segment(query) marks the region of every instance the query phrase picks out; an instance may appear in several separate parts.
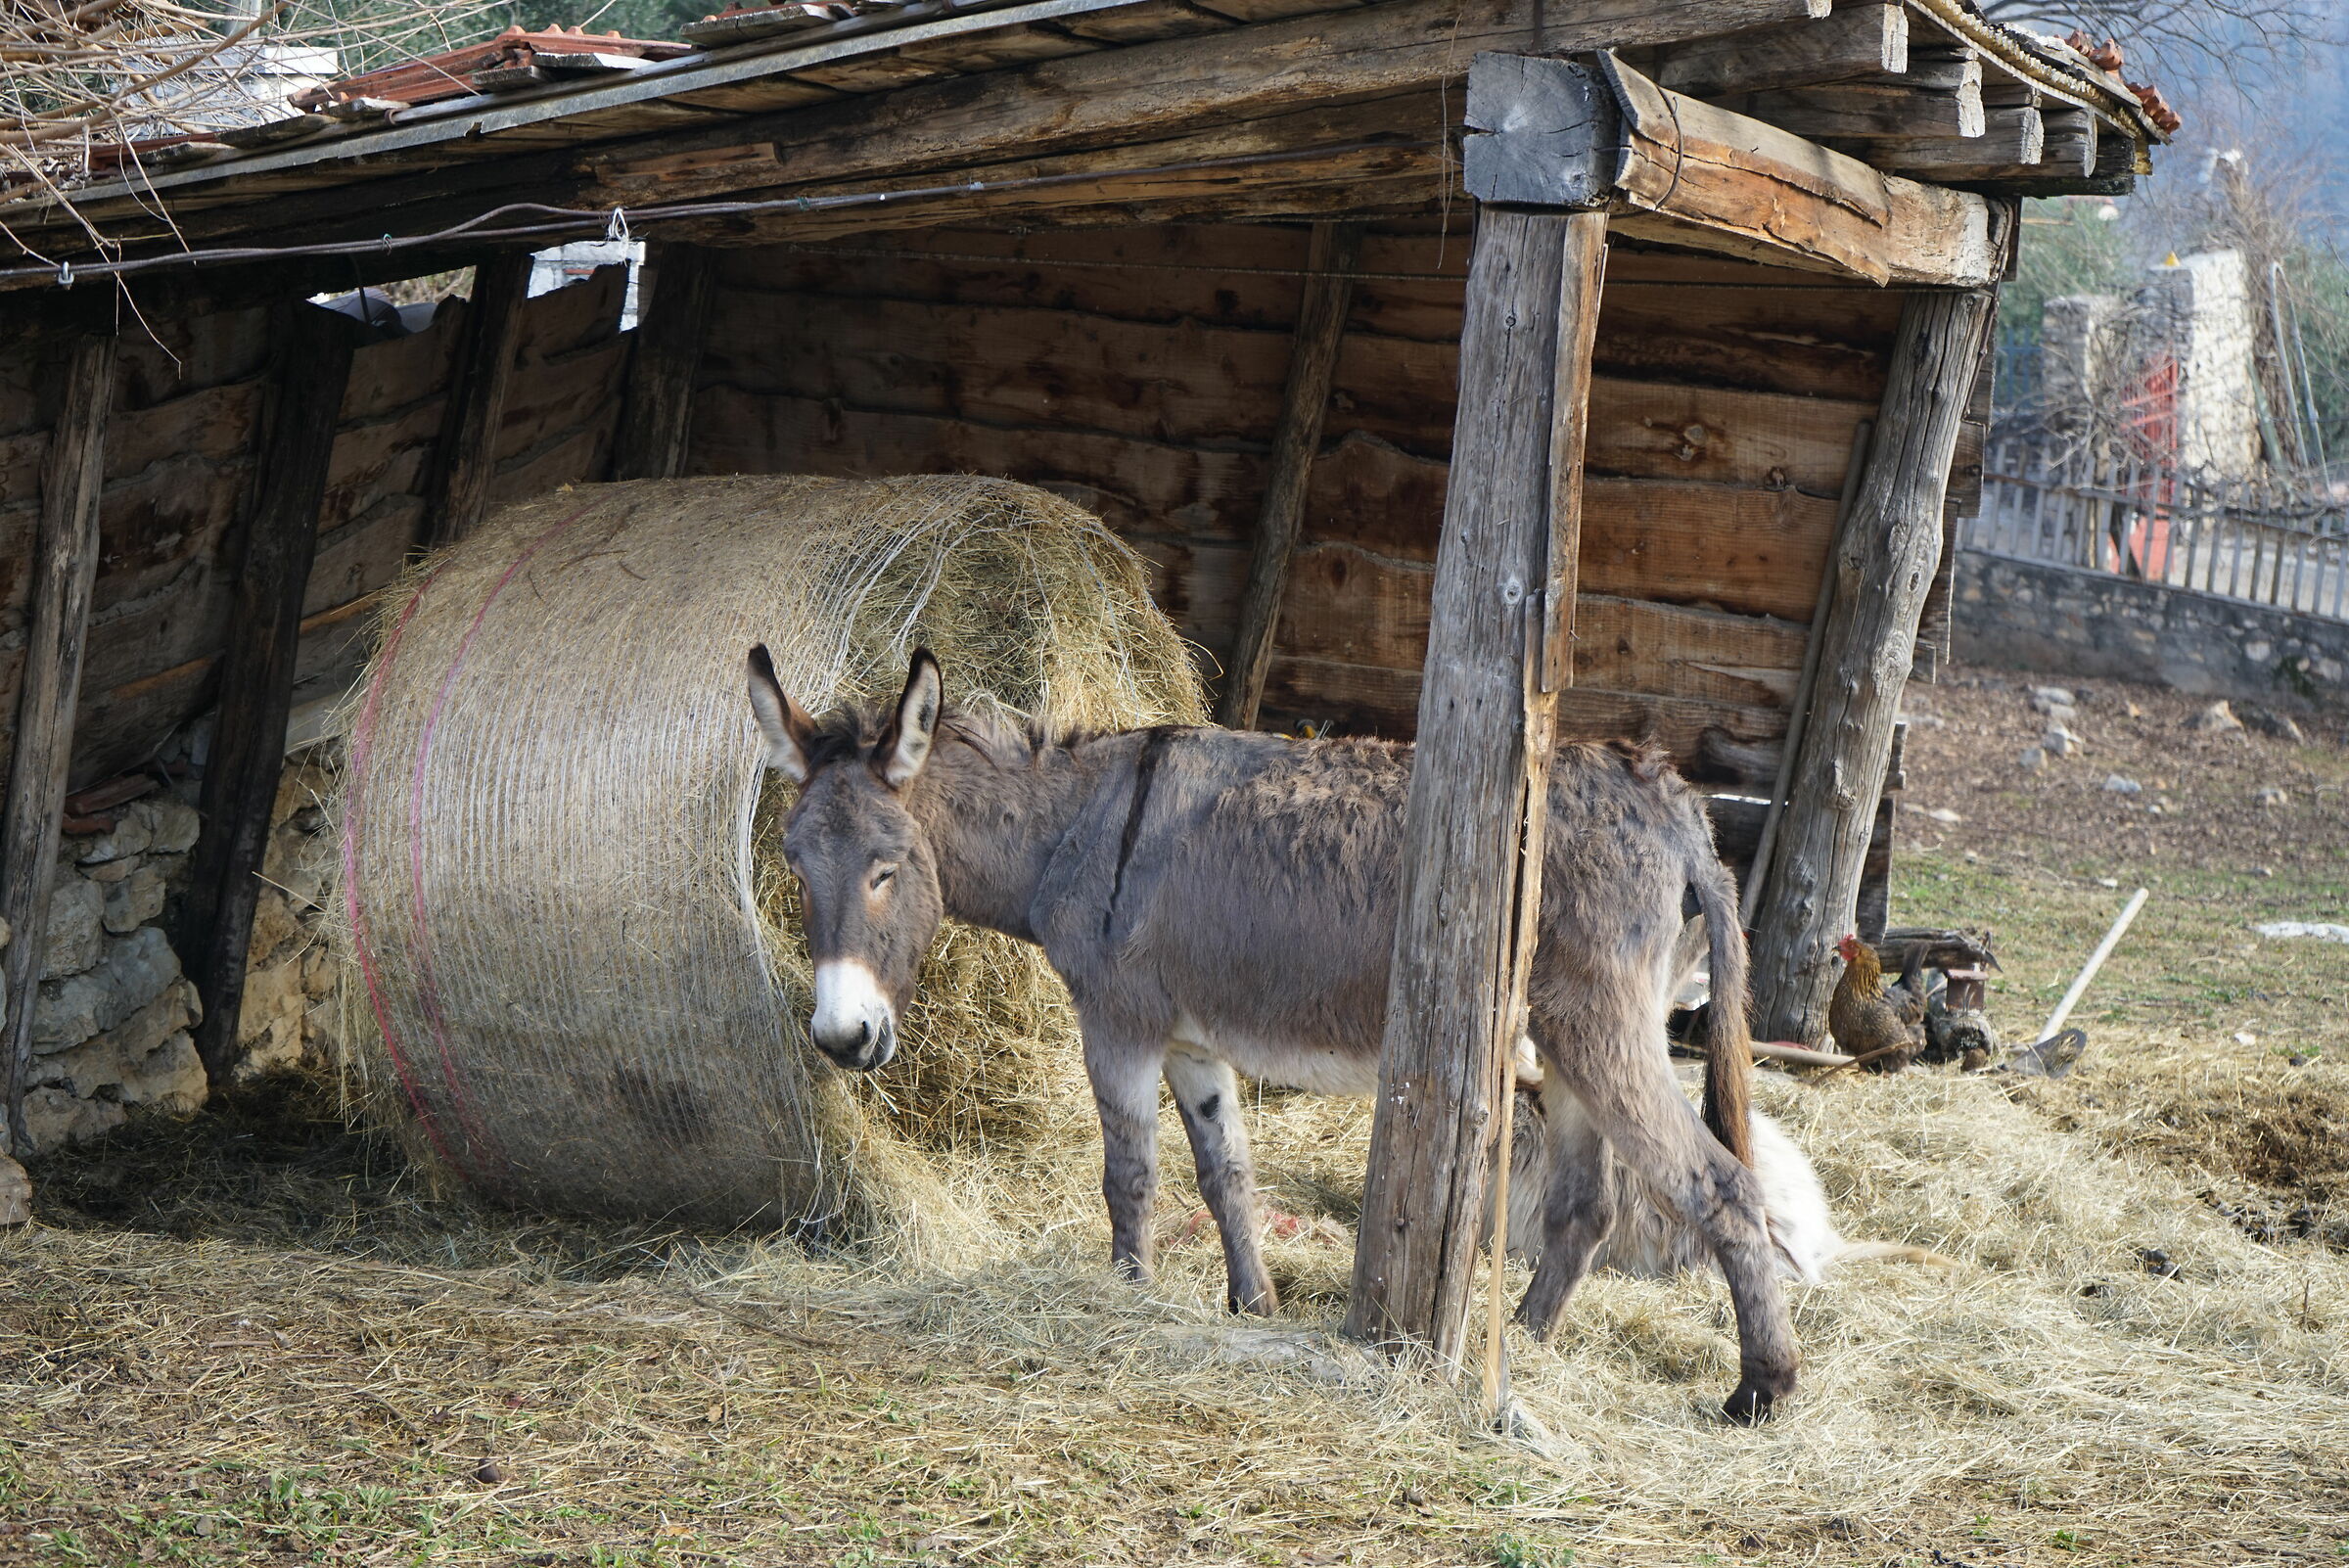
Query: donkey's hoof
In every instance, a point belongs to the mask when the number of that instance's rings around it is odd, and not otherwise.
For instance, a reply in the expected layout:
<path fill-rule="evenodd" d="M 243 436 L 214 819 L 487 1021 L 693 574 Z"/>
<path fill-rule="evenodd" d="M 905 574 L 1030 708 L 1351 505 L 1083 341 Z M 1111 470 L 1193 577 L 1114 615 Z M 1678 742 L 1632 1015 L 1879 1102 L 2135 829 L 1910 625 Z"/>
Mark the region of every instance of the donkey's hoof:
<path fill-rule="evenodd" d="M 1741 1382 L 1724 1406 L 1724 1415 L 1734 1424 L 1757 1425 L 1769 1419 L 1781 1394 L 1767 1382 L 1749 1379 Z"/>

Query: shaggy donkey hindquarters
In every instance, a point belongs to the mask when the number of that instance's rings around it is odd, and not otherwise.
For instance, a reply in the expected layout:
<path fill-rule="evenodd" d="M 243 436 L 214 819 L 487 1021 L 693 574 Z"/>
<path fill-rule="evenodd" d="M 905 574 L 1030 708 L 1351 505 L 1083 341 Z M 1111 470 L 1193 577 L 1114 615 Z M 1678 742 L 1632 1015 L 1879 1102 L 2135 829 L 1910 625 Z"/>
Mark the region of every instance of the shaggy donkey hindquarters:
<path fill-rule="evenodd" d="M 1071 992 L 1104 1135 L 1104 1185 L 1116 1264 L 1138 1278 L 1151 1270 L 1159 1078 L 1172 1088 L 1192 1146 L 1202 1194 L 1221 1230 L 1234 1309 L 1273 1310 L 1234 1071 L 1327 1093 L 1373 1093 L 1384 1028 L 1411 749 L 1368 740 L 1297 742 L 1264 734 L 1182 727 L 1046 738 L 944 706 L 938 663 L 921 651 L 895 707 L 812 718 L 790 700 L 761 647 L 750 655 L 750 694 L 771 765 L 803 786 L 784 832 L 784 855 L 804 887 L 805 928 L 816 973 L 811 1039 L 841 1066 L 867 1071 L 888 1061 L 923 955 L 944 914 L 1038 944 Z M 1730 1286 L 1740 1334 L 1740 1379 L 1727 1413 L 1754 1420 L 1793 1390 L 1797 1361 L 1750 1156 L 1744 947 L 1731 888 L 1695 799 L 1658 758 L 1624 748 L 1570 743 L 1552 761 L 1541 927 L 1529 992 L 1530 1034 L 1548 1073 L 1573 1095 L 1598 1136 L 1552 1139 L 1539 1263 L 1517 1316 L 1546 1334 L 1617 1217 L 1605 1155 L 1619 1157 L 1709 1245 Z M 1665 1027 L 1684 888 L 1707 916 L 1715 995 L 1704 1121 L 1678 1090 L 1668 1063 Z"/>

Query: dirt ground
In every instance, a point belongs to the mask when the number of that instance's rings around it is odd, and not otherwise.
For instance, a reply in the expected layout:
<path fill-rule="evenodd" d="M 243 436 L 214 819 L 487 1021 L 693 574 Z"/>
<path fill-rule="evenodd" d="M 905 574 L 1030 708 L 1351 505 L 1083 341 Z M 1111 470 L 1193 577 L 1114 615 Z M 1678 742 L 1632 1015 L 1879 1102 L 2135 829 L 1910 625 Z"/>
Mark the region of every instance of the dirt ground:
<path fill-rule="evenodd" d="M 1958 670 L 1934 687 L 1911 688 L 1903 840 L 1917 849 L 1948 847 L 2017 857 L 2029 851 L 2050 868 L 2128 865 L 2292 876 L 2349 877 L 2349 720 L 2297 715 L 2305 745 L 2248 729 L 2205 730 L 2193 725 L 2212 701 L 2157 688 L 2059 677 L 2035 678 Z M 2050 722 L 2028 700 L 2032 689 L 2051 685 L 2078 699 L 2068 727 L 2083 744 L 2078 752 L 2028 771 L 2019 760 L 2041 744 Z M 2115 777 L 2140 787 L 2133 795 L 2105 787 Z M 1954 824 L 1926 813 L 1955 811 L 1963 820 Z M 2260 799 L 2268 788 L 2283 793 L 2280 802 Z"/>
<path fill-rule="evenodd" d="M 2078 1072 L 2053 1084 L 1932 1071 L 1803 1083 L 1768 1074 L 1761 1099 L 1809 1149 L 1847 1231 L 1950 1253 L 1956 1269 L 1860 1266 L 1795 1298 L 1810 1393 L 1762 1433 L 1729 1430 L 1712 1413 L 1735 1364 L 1719 1282 L 1591 1279 L 1551 1347 L 1511 1339 L 1518 1388 L 1554 1436 L 1538 1450 L 1477 1434 L 1453 1391 L 1355 1360 L 1336 1341 L 1366 1113 L 1304 1096 L 1263 1096 L 1252 1112 L 1268 1199 L 1303 1222 L 1270 1246 L 1302 1360 L 1231 1360 L 1213 1244 L 1174 1245 L 1151 1292 L 1109 1278 L 1091 1203 L 964 1271 L 911 1277 L 765 1241 L 498 1213 L 433 1190 L 390 1140 L 345 1128 L 329 1084 L 278 1084 L 41 1163 L 39 1224 L 0 1236 L 0 1564 L 930 1565 L 1125 1564 L 1858 1564 L 1948 1567 L 2335 1560 L 2349 1543 L 2349 945 L 2258 936 L 2268 920 L 2349 920 L 2349 754 L 2334 728 L 2303 745 L 2181 727 L 2202 704 L 2163 692 L 2074 682 L 2085 753 L 2025 774 L 2015 761 L 2042 731 L 2020 683 L 1962 674 L 1914 695 L 1894 919 L 1990 927 L 2003 961 L 1990 1011 L 2008 1038 L 2028 1038 L 2133 887 L 2153 897 L 2076 1017 L 2091 1038 Z M 1170 1142 L 1167 1234 L 1178 1243 L 1195 1203 Z"/>

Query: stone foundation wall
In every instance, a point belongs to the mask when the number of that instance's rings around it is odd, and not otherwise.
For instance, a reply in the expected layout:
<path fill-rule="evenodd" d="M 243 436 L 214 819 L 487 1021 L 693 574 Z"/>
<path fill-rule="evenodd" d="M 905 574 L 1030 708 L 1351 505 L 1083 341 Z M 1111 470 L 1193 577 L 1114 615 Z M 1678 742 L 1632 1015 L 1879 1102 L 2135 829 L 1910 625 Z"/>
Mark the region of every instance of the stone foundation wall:
<path fill-rule="evenodd" d="M 65 838 L 52 886 L 45 957 L 33 1014 L 33 1059 L 25 1102 L 26 1124 L 38 1149 L 93 1136 L 118 1126 L 135 1106 L 188 1111 L 204 1101 L 207 1080 L 189 1032 L 201 1014 L 197 997 L 160 922 L 171 895 L 182 885 L 201 820 L 191 804 L 161 794 L 120 807 L 105 831 Z"/>
<path fill-rule="evenodd" d="M 184 1114 L 205 1102 L 208 1085 L 190 1032 L 202 1016 L 199 999 L 168 935 L 201 825 L 193 783 L 109 810 L 99 830 L 65 836 L 52 888 L 45 960 L 34 1005 L 33 1061 L 25 1100 L 26 1125 L 38 1151 L 101 1135 L 142 1109 Z M 265 853 L 240 1024 L 237 1078 L 331 1060 L 333 1027 L 326 910 L 333 883 L 334 838 L 326 807 L 333 783 L 332 755 L 321 745 L 288 761 Z"/>
<path fill-rule="evenodd" d="M 1954 623 L 1956 655 L 1962 663 L 2037 672 L 2145 681 L 2199 695 L 2250 700 L 2279 707 L 2349 712 L 2349 623 L 2314 619 L 2190 590 L 1968 550 L 1959 555 Z"/>

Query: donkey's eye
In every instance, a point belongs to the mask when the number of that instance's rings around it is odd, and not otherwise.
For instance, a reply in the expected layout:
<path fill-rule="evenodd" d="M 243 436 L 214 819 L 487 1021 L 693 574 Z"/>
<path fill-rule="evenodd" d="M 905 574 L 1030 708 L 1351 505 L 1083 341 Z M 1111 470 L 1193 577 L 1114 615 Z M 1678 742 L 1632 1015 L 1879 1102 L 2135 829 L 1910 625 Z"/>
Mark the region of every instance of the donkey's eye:
<path fill-rule="evenodd" d="M 894 864 L 886 864 L 876 868 L 873 872 L 870 881 L 870 886 L 874 891 L 878 891 L 892 880 L 899 868 Z"/>

